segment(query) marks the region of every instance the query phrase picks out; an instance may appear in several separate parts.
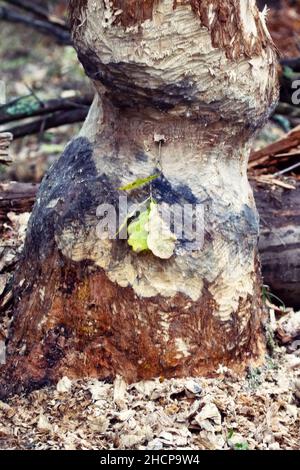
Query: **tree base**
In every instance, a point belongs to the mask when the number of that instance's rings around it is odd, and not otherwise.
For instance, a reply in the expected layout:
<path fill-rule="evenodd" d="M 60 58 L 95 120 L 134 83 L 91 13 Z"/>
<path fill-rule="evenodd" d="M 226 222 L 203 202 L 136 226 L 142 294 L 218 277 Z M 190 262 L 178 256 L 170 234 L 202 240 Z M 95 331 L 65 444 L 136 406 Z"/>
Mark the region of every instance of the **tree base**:
<path fill-rule="evenodd" d="M 52 168 L 41 185 L 29 226 L 23 256 L 14 279 L 14 315 L 9 334 L 6 366 L 1 370 L 0 398 L 53 384 L 66 375 L 70 378 L 95 377 L 108 380 L 119 374 L 128 382 L 159 377 L 177 377 L 215 374 L 220 364 L 242 372 L 249 363 L 261 359 L 264 349 L 259 269 L 258 262 L 253 263 L 256 240 L 256 220 L 253 207 L 244 206 L 240 212 L 228 212 L 224 215 L 230 223 L 218 223 L 215 233 L 212 223 L 208 224 L 210 232 L 205 234 L 204 250 L 194 253 L 188 252 L 183 256 L 174 254 L 170 260 L 160 260 L 151 253 L 133 253 L 126 240 L 114 240 L 109 255 L 104 253 L 102 242 L 97 239 L 95 228 L 97 224 L 96 210 L 100 203 L 114 203 L 118 196 L 119 182 L 98 173 L 91 158 L 92 147 L 85 139 L 76 139 L 68 147 L 60 159 Z M 163 179 L 153 190 L 155 199 L 169 202 L 173 197 L 182 207 L 191 196 L 185 188 L 175 189 Z M 111 265 L 118 267 L 128 259 L 128 269 L 137 266 L 139 279 L 130 285 L 130 275 L 123 266 L 122 274 L 126 280 L 125 287 L 119 276 L 115 281 L 110 278 L 111 272 L 98 264 L 108 257 Z M 213 206 L 209 199 L 209 216 L 219 219 L 213 210 L 219 210 L 216 201 Z M 209 273 L 211 280 L 207 280 L 200 270 Z M 246 226 L 248 238 L 241 244 Z M 159 286 L 157 295 L 148 289 Z"/>
<path fill-rule="evenodd" d="M 122 288 L 111 282 L 102 270 L 94 268 L 86 263 L 69 263 L 58 253 L 47 264 L 47 269 L 53 272 L 50 282 L 46 275 L 40 285 L 40 289 L 47 287 L 47 295 L 53 294 L 52 304 L 45 318 L 35 302 L 37 296 L 33 291 L 26 294 L 22 300 L 24 311 L 20 311 L 12 329 L 8 349 L 8 361 L 1 373 L 0 398 L 4 399 L 11 395 L 30 391 L 55 383 L 64 376 L 74 378 L 96 377 L 103 380 L 111 380 L 119 373 L 128 383 L 156 377 L 166 378 L 192 376 L 215 375 L 220 364 L 242 373 L 251 362 L 261 361 L 265 351 L 259 304 L 251 304 L 252 318 L 246 329 L 240 330 L 240 315 L 233 316 L 230 330 L 226 330 L 214 315 L 214 302 L 207 289 L 199 302 L 193 303 L 182 294 L 170 299 L 159 296 L 149 299 L 139 299 L 131 288 Z M 258 289 L 257 300 L 261 296 Z M 25 313 L 30 304 L 30 310 Z"/>

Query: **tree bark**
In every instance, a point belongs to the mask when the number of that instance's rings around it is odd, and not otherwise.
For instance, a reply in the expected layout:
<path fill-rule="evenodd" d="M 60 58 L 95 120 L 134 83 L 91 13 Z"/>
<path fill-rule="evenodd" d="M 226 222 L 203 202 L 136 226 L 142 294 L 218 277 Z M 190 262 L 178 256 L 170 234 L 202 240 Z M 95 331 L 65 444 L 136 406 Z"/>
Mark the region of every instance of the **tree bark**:
<path fill-rule="evenodd" d="M 103 2 L 73 0 L 70 5 L 73 36 L 79 57 L 98 94 L 79 137 L 73 140 L 43 181 L 30 223 L 21 266 L 15 278 L 14 315 L 8 346 L 8 361 L 3 373 L 1 396 L 28 390 L 56 381 L 63 375 L 71 377 L 92 376 L 109 380 L 119 373 L 129 382 L 158 376 L 173 377 L 215 373 L 221 363 L 242 372 L 249 362 L 261 361 L 264 349 L 259 267 L 257 257 L 258 218 L 251 189 L 246 174 L 251 138 L 266 120 L 277 98 L 276 55 L 262 16 L 252 0 L 166 1 L 145 0 L 142 5 L 134 0 Z M 147 250 L 135 253 L 127 240 L 112 235 L 120 231 L 109 222 L 110 231 L 105 238 L 99 231 L 107 212 L 116 210 L 121 226 L 124 219 L 119 198 L 125 194 L 118 188 L 151 175 L 155 178 L 152 183 L 126 193 L 130 215 L 133 206 L 152 199 L 152 205 L 145 210 L 150 219 L 143 229 L 147 236 Z M 175 205 L 202 208 L 204 213 L 203 246 L 191 246 L 190 232 L 181 237 L 151 229 L 150 222 L 162 220 L 154 211 Z"/>

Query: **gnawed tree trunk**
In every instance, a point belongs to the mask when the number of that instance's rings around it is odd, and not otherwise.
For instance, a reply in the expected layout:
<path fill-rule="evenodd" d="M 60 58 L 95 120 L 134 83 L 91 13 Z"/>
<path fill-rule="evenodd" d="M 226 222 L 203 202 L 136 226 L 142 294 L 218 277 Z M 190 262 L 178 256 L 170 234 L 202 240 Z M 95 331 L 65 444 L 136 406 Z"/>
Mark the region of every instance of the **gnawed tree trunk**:
<path fill-rule="evenodd" d="M 93 376 L 108 379 L 120 373 L 128 382 L 158 376 L 170 377 L 214 373 L 221 363 L 242 371 L 249 361 L 260 360 L 265 347 L 261 324 L 260 278 L 257 256 L 258 219 L 253 197 L 246 174 L 250 137 L 263 125 L 277 97 L 276 56 L 262 16 L 252 0 L 236 0 L 132 1 L 74 1 L 70 3 L 73 34 L 79 57 L 87 73 L 94 82 L 98 95 L 80 135 L 69 144 L 62 156 L 45 177 L 32 215 L 22 262 L 15 279 L 15 306 L 8 347 L 8 361 L 2 377 L 1 396 L 32 389 L 54 381 L 64 375 L 71 377 Z M 135 253 L 125 239 L 103 240 L 97 234 L 97 207 L 108 203 L 118 210 L 119 197 L 124 194 L 119 188 L 137 179 L 156 174 L 160 176 L 152 182 L 151 196 L 160 205 L 199 205 L 205 208 L 204 247 L 192 250 L 186 239 L 177 239 L 175 249 L 167 260 L 163 250 Z M 128 192 L 128 206 L 148 199 L 150 190 L 148 185 Z"/>
<path fill-rule="evenodd" d="M 261 260 L 263 279 L 264 283 L 270 287 L 272 293 L 278 296 L 289 307 L 300 308 L 300 204 L 300 182 L 295 181 L 295 189 L 293 190 L 270 186 L 269 184 L 259 185 L 252 181 L 255 199 L 260 219 L 260 230 L 259 253 Z M 10 212 L 21 214 L 25 212 L 31 212 L 38 188 L 37 184 L 11 182 L 0 184 L 0 224 L 9 224 L 10 220 L 8 216 Z M 0 311 L 2 299 L 0 295 Z"/>

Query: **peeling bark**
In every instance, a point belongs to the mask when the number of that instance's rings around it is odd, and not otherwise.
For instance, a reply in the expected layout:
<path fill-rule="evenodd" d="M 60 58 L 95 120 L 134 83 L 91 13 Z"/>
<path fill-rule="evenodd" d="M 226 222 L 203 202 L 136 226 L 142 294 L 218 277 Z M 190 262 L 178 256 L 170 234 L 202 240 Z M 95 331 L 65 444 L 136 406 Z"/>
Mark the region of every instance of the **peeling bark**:
<path fill-rule="evenodd" d="M 213 17 L 222 25 L 217 43 L 212 25 L 208 27 L 193 2 L 159 1 L 153 9 L 151 18 L 137 17 L 137 24 L 123 25 L 112 3 L 90 1 L 71 2 L 74 39 L 80 60 L 94 83 L 98 94 L 79 137 L 70 143 L 62 156 L 45 177 L 32 215 L 21 265 L 15 279 L 14 317 L 8 344 L 8 363 L 3 373 L 1 396 L 32 389 L 67 375 L 72 377 L 93 376 L 109 379 L 119 373 L 129 381 L 158 376 L 170 377 L 214 373 L 220 363 L 242 371 L 250 361 L 261 360 L 264 342 L 261 325 L 260 280 L 257 256 L 258 216 L 246 173 L 251 137 L 264 123 L 277 98 L 276 53 L 252 0 L 242 4 L 236 1 L 221 2 L 232 9 L 230 20 L 222 17 L 220 2 L 197 2 L 199 7 L 219 7 Z M 202 205 L 205 211 L 204 226 L 204 244 L 202 249 L 189 250 L 186 239 L 178 240 L 173 256 L 169 260 L 158 259 L 151 252 L 135 254 L 124 240 L 102 240 L 97 235 L 97 206 L 105 203 L 118 207 L 121 186 L 157 173 L 160 177 L 152 182 L 152 197 L 161 205 Z M 128 205 L 139 203 L 149 196 L 148 186 L 128 193 Z M 227 34 L 237 42 L 229 54 Z"/>

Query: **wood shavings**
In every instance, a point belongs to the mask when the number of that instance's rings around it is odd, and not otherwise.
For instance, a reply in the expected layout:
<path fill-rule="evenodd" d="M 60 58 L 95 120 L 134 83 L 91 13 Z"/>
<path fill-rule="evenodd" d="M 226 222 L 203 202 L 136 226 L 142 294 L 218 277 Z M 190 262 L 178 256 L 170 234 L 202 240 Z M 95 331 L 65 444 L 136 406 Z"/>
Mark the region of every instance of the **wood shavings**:
<path fill-rule="evenodd" d="M 67 377 L 63 377 L 58 383 L 56 388 L 59 393 L 64 393 L 69 392 L 72 386 L 72 381 Z"/>
<path fill-rule="evenodd" d="M 90 380 L 74 381 L 68 391 L 60 393 L 53 387 L 34 392 L 26 397 L 13 397 L 8 404 L 0 403 L 0 449 L 64 449 L 68 450 L 91 449 L 127 449 L 156 450 L 185 448 L 194 449 L 229 449 L 238 447 L 263 450 L 272 449 L 299 449 L 300 403 L 300 379 L 299 368 L 290 368 L 288 358 L 296 357 L 279 348 L 275 359 L 270 359 L 260 371 L 260 383 L 253 386 L 250 377 L 237 379 L 228 374 L 212 379 L 196 378 L 145 381 L 127 387 L 119 380 L 113 384 Z M 191 382 L 202 391 L 200 395 L 192 395 L 190 391 Z M 115 398 L 122 400 L 123 409 L 117 410 Z"/>
<path fill-rule="evenodd" d="M 277 330 L 277 334 L 283 344 L 288 343 L 295 339 L 300 338 L 300 312 L 292 312 L 284 316 L 279 320 Z"/>

